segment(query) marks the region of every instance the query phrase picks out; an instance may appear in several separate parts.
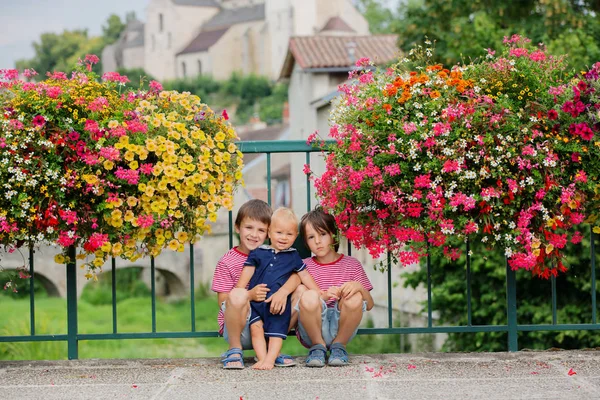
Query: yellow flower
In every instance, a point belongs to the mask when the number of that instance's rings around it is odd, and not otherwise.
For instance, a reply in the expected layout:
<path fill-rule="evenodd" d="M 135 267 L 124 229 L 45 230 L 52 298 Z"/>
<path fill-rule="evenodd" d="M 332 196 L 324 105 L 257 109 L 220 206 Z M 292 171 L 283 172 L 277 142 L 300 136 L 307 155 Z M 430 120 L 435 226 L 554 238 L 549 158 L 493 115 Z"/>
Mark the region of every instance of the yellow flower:
<path fill-rule="evenodd" d="M 187 241 L 188 241 L 188 234 L 185 232 L 182 231 L 177 233 L 176 237 L 179 242 L 184 243 Z"/>
<path fill-rule="evenodd" d="M 133 160 L 135 161 L 132 161 L 128 164 L 130 169 L 133 170 L 137 170 L 139 166 L 137 161 Z"/>
<path fill-rule="evenodd" d="M 208 216 L 209 221 L 214 222 L 216 222 L 217 218 L 217 214 L 215 213 L 210 213 Z"/>
<path fill-rule="evenodd" d="M 221 131 L 219 131 L 215 136 L 215 140 L 218 142 L 222 142 L 225 138 L 225 134 Z"/>
<path fill-rule="evenodd" d="M 124 155 L 125 160 L 130 161 L 134 160 L 136 154 L 131 151 L 127 151 Z"/>
<path fill-rule="evenodd" d="M 115 128 L 119 126 L 119 122 L 115 120 L 111 120 L 108 124 L 108 127 L 111 129 Z"/>
<path fill-rule="evenodd" d="M 122 213 L 121 211 L 117 209 L 118 210 L 113 210 L 111 213 L 111 219 L 116 220 L 121 219 L 122 217 Z"/>
<path fill-rule="evenodd" d="M 103 164 L 104 168 L 107 170 L 112 170 L 114 168 L 114 164 L 113 161 L 107 160 L 105 160 Z"/>
<path fill-rule="evenodd" d="M 127 199 L 127 203 L 129 207 L 133 207 L 137 205 L 138 201 L 138 199 L 132 196 L 129 196 Z"/>
<path fill-rule="evenodd" d="M 147 139 L 145 143 L 146 145 L 146 149 L 149 151 L 154 152 L 157 150 L 157 146 L 155 141 L 150 139 Z"/>
<path fill-rule="evenodd" d="M 216 211 L 216 207 L 214 203 L 212 202 L 208 202 L 208 203 L 206 207 L 209 212 L 214 213 Z"/>
<path fill-rule="evenodd" d="M 169 249 L 176 251 L 179 247 L 179 242 L 175 239 L 174 239 L 170 241 L 168 245 Z"/>
<path fill-rule="evenodd" d="M 170 239 L 174 236 L 173 235 L 172 231 L 168 230 L 164 233 L 165 238 Z"/>
<path fill-rule="evenodd" d="M 127 210 L 125 214 L 124 219 L 126 222 L 130 222 L 134 220 L 136 218 L 131 210 Z"/>
<path fill-rule="evenodd" d="M 54 261 L 59 264 L 64 264 L 66 260 L 65 261 L 65 257 L 61 254 L 58 254 L 54 256 Z"/>
<path fill-rule="evenodd" d="M 112 247 L 110 242 L 106 242 L 101 246 L 101 250 L 104 252 L 109 252 L 111 250 L 111 246 Z"/>
<path fill-rule="evenodd" d="M 112 247 L 112 255 L 116 257 L 121 255 L 122 253 L 122 244 L 120 243 L 115 243 Z"/>

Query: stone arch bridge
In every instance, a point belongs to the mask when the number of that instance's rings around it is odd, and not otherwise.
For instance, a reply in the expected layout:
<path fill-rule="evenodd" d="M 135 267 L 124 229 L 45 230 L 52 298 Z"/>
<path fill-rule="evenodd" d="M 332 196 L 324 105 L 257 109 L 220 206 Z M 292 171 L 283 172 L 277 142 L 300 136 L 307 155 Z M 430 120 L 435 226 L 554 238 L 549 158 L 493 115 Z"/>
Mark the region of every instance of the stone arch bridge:
<path fill-rule="evenodd" d="M 159 256 L 155 258 L 155 268 L 156 294 L 175 297 L 184 297 L 190 294 L 190 249 L 186 246 L 186 251 L 182 253 L 165 251 Z M 59 248 L 51 246 L 40 246 L 35 248 L 34 257 L 34 275 L 36 280 L 41 283 L 50 296 L 66 297 L 66 269 L 64 265 L 60 265 L 54 262 L 54 256 L 59 253 Z M 29 250 L 26 246 L 10 254 L 4 253 L 0 255 L 0 268 L 9 271 L 24 266 L 29 269 Z M 116 269 L 139 267 L 143 268 L 142 279 L 150 288 L 151 271 L 151 262 L 149 257 L 144 257 L 133 262 L 116 258 Z M 203 280 L 203 271 L 202 251 L 199 246 L 194 246 L 194 283 L 196 288 Z M 79 298 L 85 286 L 95 282 L 85 278 L 86 268 L 77 268 L 77 293 Z M 102 268 L 101 274 L 111 274 L 111 261 L 109 260 Z"/>

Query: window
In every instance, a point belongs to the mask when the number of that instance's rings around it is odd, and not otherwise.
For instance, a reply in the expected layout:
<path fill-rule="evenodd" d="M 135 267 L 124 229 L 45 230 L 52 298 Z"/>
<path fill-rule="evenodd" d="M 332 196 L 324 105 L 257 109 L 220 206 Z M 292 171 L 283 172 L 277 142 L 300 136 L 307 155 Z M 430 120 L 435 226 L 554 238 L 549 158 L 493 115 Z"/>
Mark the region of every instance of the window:
<path fill-rule="evenodd" d="M 163 13 L 159 13 L 159 32 L 162 32 L 164 27 Z"/>
<path fill-rule="evenodd" d="M 181 63 L 182 75 L 184 78 L 187 77 L 186 66 L 185 62 L 183 62 Z"/>
<path fill-rule="evenodd" d="M 202 75 L 202 61 L 200 59 L 197 61 L 198 67 L 198 75 Z"/>

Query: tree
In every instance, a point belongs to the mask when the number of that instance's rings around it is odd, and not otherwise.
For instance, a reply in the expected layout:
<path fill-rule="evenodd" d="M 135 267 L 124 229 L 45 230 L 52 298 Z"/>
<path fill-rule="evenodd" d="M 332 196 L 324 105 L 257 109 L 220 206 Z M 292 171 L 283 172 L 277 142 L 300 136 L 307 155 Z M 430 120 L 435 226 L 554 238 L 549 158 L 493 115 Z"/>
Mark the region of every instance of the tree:
<path fill-rule="evenodd" d="M 570 65 L 576 69 L 580 69 L 600 59 L 600 50 L 597 44 L 600 39 L 600 23 L 597 16 L 600 6 L 598 2 L 587 0 L 523 0 L 516 2 L 507 2 L 487 0 L 413 0 L 401 6 L 400 18 L 393 23 L 392 30 L 400 35 L 400 47 L 405 51 L 409 51 L 414 45 L 423 43 L 426 37 L 436 42 L 436 53 L 438 60 L 448 65 L 480 56 L 484 48 L 500 48 L 503 37 L 518 33 L 528 37 L 535 43 L 545 43 L 550 51 L 570 50 Z"/>
<path fill-rule="evenodd" d="M 38 78 L 43 79 L 46 71 L 63 71 L 68 72 L 72 69 L 78 58 L 83 58 L 89 52 L 101 49 L 101 40 L 98 38 L 90 38 L 86 30 L 77 30 L 69 31 L 65 30 L 62 34 L 49 33 L 45 33 L 41 35 L 39 42 L 34 42 L 33 45 L 35 52 L 35 56 L 29 60 L 21 60 L 17 61 L 17 68 L 21 69 L 28 68 L 32 68 L 39 72 Z"/>
<path fill-rule="evenodd" d="M 115 14 L 111 14 L 108 18 L 105 24 L 102 28 L 103 35 L 102 35 L 105 45 L 111 44 L 117 41 L 120 35 L 125 28 L 127 24 L 122 22 L 120 17 Z"/>
<path fill-rule="evenodd" d="M 40 74 L 35 77 L 43 80 L 45 72 L 52 71 L 57 71 L 70 72 L 79 59 L 83 59 L 88 54 L 93 54 L 100 56 L 105 46 L 116 41 L 126 25 L 121 20 L 119 16 L 112 14 L 107 20 L 104 26 L 102 27 L 103 35 L 90 37 L 87 30 L 75 30 L 71 31 L 65 30 L 62 34 L 52 33 L 43 33 L 40 37 L 39 42 L 33 42 L 35 53 L 34 58 L 27 60 L 19 60 L 16 64 L 18 69 L 33 68 Z M 93 66 L 95 72 L 100 73 L 102 69 L 101 62 Z M 135 14 L 128 14 L 128 18 L 134 18 Z"/>
<path fill-rule="evenodd" d="M 506 278 L 504 258 L 499 251 L 487 249 L 479 240 L 474 240 L 471 247 L 473 251 L 471 267 L 472 273 L 472 325 L 506 325 Z M 557 303 L 557 323 L 592 323 L 591 298 L 591 276 L 589 246 L 589 240 L 584 240 L 582 247 L 569 244 L 565 252 L 570 270 L 556 279 Z M 465 268 L 466 263 L 464 254 L 460 260 L 452 263 L 445 259 L 432 261 L 432 309 L 439 311 L 439 325 L 467 325 L 467 306 Z M 551 299 L 551 281 L 532 277 L 527 271 L 519 270 L 517 274 L 518 324 L 552 324 Z M 600 336 L 594 331 L 580 331 L 541 332 L 524 332 L 519 334 L 519 349 L 546 349 L 554 347 L 568 349 L 588 348 L 600 346 Z M 507 351 L 507 333 L 482 332 L 480 333 L 450 333 L 443 349 L 449 351 Z M 405 286 L 416 287 L 427 282 L 427 272 L 423 266 L 419 271 L 405 275 L 407 279 Z"/>
<path fill-rule="evenodd" d="M 375 34 L 384 33 L 390 33 L 392 28 L 393 23 L 396 18 L 394 12 L 385 5 L 382 0 L 355 0 L 355 5 L 359 11 L 365 18 L 369 24 L 370 32 Z"/>

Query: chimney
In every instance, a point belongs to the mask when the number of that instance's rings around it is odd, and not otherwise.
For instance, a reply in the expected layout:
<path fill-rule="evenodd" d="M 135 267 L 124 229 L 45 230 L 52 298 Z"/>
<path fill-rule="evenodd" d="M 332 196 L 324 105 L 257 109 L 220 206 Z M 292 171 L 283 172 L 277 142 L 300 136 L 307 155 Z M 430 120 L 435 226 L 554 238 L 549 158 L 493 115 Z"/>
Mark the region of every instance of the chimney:
<path fill-rule="evenodd" d="M 287 101 L 285 101 L 283 106 L 282 117 L 283 124 L 289 124 L 290 115 L 289 104 Z"/>

